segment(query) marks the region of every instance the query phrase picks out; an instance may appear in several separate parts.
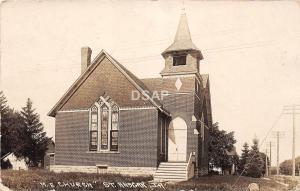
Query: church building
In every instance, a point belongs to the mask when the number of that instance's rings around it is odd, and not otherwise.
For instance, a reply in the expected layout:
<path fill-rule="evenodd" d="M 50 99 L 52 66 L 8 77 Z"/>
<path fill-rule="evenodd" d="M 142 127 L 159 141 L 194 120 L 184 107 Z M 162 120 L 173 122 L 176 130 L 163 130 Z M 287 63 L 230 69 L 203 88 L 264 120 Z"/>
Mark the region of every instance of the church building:
<path fill-rule="evenodd" d="M 78 78 L 51 110 L 48 115 L 55 118 L 55 154 L 49 169 L 57 172 L 66 171 L 101 173 L 116 173 L 132 175 L 153 175 L 155 181 L 184 181 L 196 175 L 204 175 L 208 173 L 208 157 L 209 129 L 212 125 L 212 117 L 209 78 L 207 74 L 200 74 L 200 62 L 203 58 L 201 51 L 192 42 L 187 20 L 186 14 L 181 14 L 174 41 L 162 54 L 165 62 L 159 78 L 152 78 L 140 79 L 128 70 L 107 52 L 103 50 L 91 61 L 92 50 L 88 47 L 81 48 L 81 74 Z"/>

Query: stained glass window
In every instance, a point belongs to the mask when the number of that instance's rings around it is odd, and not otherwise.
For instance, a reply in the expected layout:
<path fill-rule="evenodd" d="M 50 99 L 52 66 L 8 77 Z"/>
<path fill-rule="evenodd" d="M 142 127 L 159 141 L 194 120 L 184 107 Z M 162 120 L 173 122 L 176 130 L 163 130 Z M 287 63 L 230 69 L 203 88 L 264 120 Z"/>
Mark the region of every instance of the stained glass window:
<path fill-rule="evenodd" d="M 118 106 L 112 103 L 112 107 L 111 108 L 109 104 L 112 102 L 108 100 L 109 101 L 105 102 L 100 100 L 95 104 L 97 105 L 92 106 L 90 112 L 90 124 L 89 131 L 90 141 L 89 139 L 90 145 L 90 150 L 93 151 L 99 151 L 103 150 L 108 151 L 106 150 L 117 151 L 118 149 L 118 142 L 119 120 L 119 110 Z M 98 108 L 97 104 L 101 104 Z"/>
<path fill-rule="evenodd" d="M 119 111 L 118 106 L 114 105 L 112 108 L 111 125 L 112 125 L 111 128 L 110 139 L 111 137 L 110 142 L 110 150 L 113 151 L 117 151 L 118 149 L 118 133 L 119 117 Z"/>
<path fill-rule="evenodd" d="M 93 106 L 91 110 L 91 118 L 90 135 L 90 150 L 93 151 L 97 150 L 98 146 L 98 108 L 95 106 Z"/>
<path fill-rule="evenodd" d="M 101 109 L 101 149 L 106 150 L 108 149 L 108 126 L 109 111 L 108 107 L 105 105 L 103 105 Z"/>

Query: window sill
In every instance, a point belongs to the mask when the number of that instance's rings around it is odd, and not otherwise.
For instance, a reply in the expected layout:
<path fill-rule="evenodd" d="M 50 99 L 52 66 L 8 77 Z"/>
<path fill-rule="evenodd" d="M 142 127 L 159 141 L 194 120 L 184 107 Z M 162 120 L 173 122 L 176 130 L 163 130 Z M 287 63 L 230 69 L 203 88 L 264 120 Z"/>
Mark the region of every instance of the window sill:
<path fill-rule="evenodd" d="M 88 151 L 85 153 L 96 153 L 109 154 L 120 154 L 120 152 L 118 151 Z"/>

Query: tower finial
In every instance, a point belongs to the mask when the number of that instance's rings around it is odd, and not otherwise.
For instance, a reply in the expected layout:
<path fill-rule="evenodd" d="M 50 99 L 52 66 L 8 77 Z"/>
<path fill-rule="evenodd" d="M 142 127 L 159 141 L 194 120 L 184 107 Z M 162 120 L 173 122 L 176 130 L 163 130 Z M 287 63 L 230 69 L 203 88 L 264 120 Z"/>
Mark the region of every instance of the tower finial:
<path fill-rule="evenodd" d="M 181 14 L 185 14 L 185 7 L 184 0 L 182 0 L 182 3 Z"/>

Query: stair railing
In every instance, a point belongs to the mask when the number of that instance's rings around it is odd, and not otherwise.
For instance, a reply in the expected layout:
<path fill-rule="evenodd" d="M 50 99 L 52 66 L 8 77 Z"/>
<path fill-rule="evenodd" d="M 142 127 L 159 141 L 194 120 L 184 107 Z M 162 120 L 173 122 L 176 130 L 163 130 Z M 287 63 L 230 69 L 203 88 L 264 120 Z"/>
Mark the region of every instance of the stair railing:
<path fill-rule="evenodd" d="M 195 162 L 195 154 L 192 152 L 191 151 L 187 165 L 186 174 L 186 178 L 187 180 L 193 177 L 194 177 L 195 165 L 194 166 Z"/>

